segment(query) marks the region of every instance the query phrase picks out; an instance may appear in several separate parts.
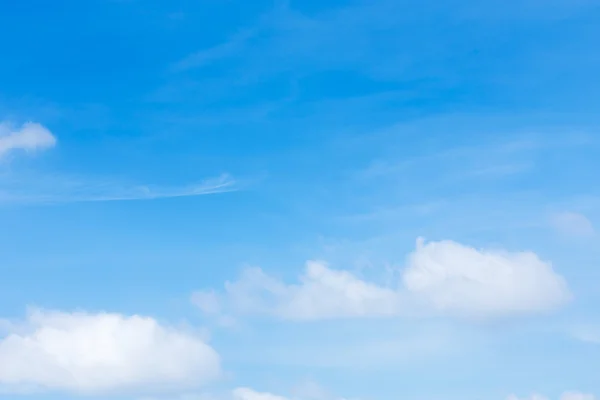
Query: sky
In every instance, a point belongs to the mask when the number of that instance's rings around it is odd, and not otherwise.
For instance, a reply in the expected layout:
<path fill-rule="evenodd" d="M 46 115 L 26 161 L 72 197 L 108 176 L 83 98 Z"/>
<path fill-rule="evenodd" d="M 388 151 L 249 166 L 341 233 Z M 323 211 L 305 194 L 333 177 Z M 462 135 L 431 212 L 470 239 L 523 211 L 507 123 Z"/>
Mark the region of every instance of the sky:
<path fill-rule="evenodd" d="M 423 0 L 170 0 L 0 0 L 0 399 L 55 400 L 597 400 L 600 395 L 600 143 L 600 52 L 600 3 L 596 0 Z"/>

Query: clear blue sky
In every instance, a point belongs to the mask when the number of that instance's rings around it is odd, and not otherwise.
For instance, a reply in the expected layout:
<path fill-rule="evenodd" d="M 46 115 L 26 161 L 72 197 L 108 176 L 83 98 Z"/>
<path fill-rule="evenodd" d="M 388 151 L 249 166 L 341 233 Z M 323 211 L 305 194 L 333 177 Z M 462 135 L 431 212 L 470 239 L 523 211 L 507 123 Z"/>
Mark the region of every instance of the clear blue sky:
<path fill-rule="evenodd" d="M 591 400 L 600 395 L 600 61 L 600 2 L 593 0 L 303 1 L 179 0 L 0 0 L 0 399 L 100 399 L 371 400 Z"/>

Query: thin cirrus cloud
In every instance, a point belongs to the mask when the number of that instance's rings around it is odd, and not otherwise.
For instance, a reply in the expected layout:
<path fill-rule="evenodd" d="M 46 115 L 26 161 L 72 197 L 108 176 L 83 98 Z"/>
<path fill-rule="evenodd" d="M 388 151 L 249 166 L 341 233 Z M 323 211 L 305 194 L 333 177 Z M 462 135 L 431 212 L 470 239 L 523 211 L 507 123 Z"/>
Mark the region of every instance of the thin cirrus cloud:
<path fill-rule="evenodd" d="M 56 142 L 55 136 L 45 127 L 38 123 L 29 122 L 24 124 L 19 128 L 15 128 L 14 125 L 8 122 L 0 122 L 0 158 L 1 158 L 13 151 L 21 150 L 28 151 L 44 150 L 55 146 Z"/>
<path fill-rule="evenodd" d="M 26 203 L 24 204 L 87 202 L 114 201 L 149 200 L 164 198 L 187 197 L 229 192 L 239 190 L 238 182 L 227 173 L 216 177 L 206 179 L 195 184 L 179 186 L 168 186 L 128 184 L 106 180 L 97 181 L 82 179 L 75 179 L 59 176 L 43 176 L 32 179 L 13 180 L 1 182 L 0 189 L 0 203 Z"/>
<path fill-rule="evenodd" d="M 87 395 L 127 391 L 132 392 L 156 391 L 186 388 L 195 388 L 220 376 L 220 358 L 216 351 L 195 334 L 163 325 L 149 317 L 104 313 L 93 314 L 80 312 L 71 313 L 54 311 L 33 310 L 21 327 L 12 324 L 11 332 L 0 340 L 0 392 L 11 393 L 38 391 L 53 391 Z"/>
<path fill-rule="evenodd" d="M 260 314 L 288 320 L 318 320 L 342 318 L 387 317 L 418 315 L 445 315 L 461 317 L 493 317 L 546 312 L 562 306 L 571 299 L 571 294 L 565 279 L 555 272 L 550 264 L 542 260 L 533 252 L 511 252 L 495 250 L 480 250 L 451 241 L 427 242 L 419 239 L 415 250 L 408 256 L 406 265 L 396 285 L 387 286 L 367 281 L 348 271 L 331 269 L 323 262 L 310 261 L 296 284 L 288 284 L 267 274 L 259 268 L 247 268 L 238 280 L 226 283 L 223 293 L 198 291 L 192 295 L 192 301 L 207 313 Z"/>

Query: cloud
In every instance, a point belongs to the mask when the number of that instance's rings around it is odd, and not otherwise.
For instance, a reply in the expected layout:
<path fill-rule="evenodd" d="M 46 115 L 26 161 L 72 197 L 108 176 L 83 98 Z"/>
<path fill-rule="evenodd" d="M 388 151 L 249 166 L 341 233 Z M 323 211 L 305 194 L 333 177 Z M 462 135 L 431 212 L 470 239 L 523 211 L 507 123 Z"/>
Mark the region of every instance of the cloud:
<path fill-rule="evenodd" d="M 587 394 L 579 392 L 565 392 L 560 396 L 560 400 L 597 400 L 596 396 L 592 394 Z M 518 397 L 515 395 L 510 395 L 506 400 L 549 400 L 548 397 L 537 394 L 533 394 L 527 397 Z"/>
<path fill-rule="evenodd" d="M 48 129 L 38 123 L 29 122 L 22 125 L 19 129 L 15 129 L 12 124 L 3 121 L 0 125 L 0 158 L 12 151 L 17 150 L 31 151 L 47 149 L 56 145 L 56 139 Z"/>
<path fill-rule="evenodd" d="M 401 278 L 393 285 L 382 285 L 365 280 L 348 271 L 331 269 L 326 263 L 314 261 L 308 262 L 303 273 L 296 284 L 287 284 L 267 274 L 259 268 L 247 268 L 236 282 L 226 282 L 224 291 L 219 298 L 220 306 L 240 314 L 264 314 L 283 319 L 300 320 L 316 320 L 342 318 L 405 316 L 415 314 L 432 313 L 446 315 L 487 317 L 542 312 L 554 309 L 569 301 L 571 296 L 566 281 L 552 270 L 551 265 L 539 259 L 537 255 L 531 252 L 512 253 L 504 251 L 478 250 L 452 241 L 426 242 L 419 238 L 416 248 L 409 256 Z M 211 311 L 217 310 L 215 293 L 196 292 L 191 299 L 210 299 Z"/>
<path fill-rule="evenodd" d="M 538 394 L 533 394 L 527 397 L 518 397 L 515 395 L 511 395 L 507 397 L 507 400 L 550 400 L 546 397 Z"/>
<path fill-rule="evenodd" d="M 220 312 L 221 307 L 219 301 L 218 295 L 214 291 L 206 292 L 198 292 L 193 294 L 191 299 L 193 304 L 197 307 L 203 312 L 209 314 L 216 314 Z"/>
<path fill-rule="evenodd" d="M 514 95 L 516 86 L 537 86 L 542 83 L 555 81 L 559 71 L 575 71 L 574 66 L 544 62 L 550 54 L 560 54 L 577 62 L 572 64 L 590 71 L 596 65 L 582 49 L 593 48 L 591 42 L 581 35 L 577 35 L 580 44 L 575 47 L 568 44 L 550 48 L 548 41 L 519 41 L 528 51 L 507 51 L 505 44 L 509 26 L 511 32 L 521 32 L 533 25 L 544 27 L 549 19 L 582 15 L 594 2 L 586 0 L 575 3 L 563 0 L 550 3 L 537 1 L 511 1 L 508 7 L 503 1 L 454 3 L 452 8 L 445 4 L 425 5 L 421 2 L 376 1 L 363 1 L 342 7 L 324 7 L 307 13 L 285 2 L 279 2 L 273 9 L 259 14 L 253 21 L 243 21 L 244 28 L 229 33 L 223 41 L 190 53 L 174 63 L 171 70 L 185 73 L 185 79 L 174 85 L 170 82 L 165 86 L 191 100 L 209 95 L 212 99 L 248 90 L 256 96 L 256 88 L 269 84 L 281 85 L 282 80 L 302 83 L 308 78 L 330 71 L 347 78 L 346 86 L 353 86 L 352 77 L 359 77 L 384 83 L 404 82 L 397 99 L 411 108 L 416 100 L 427 103 L 457 90 L 468 96 L 474 88 L 491 94 L 493 100 L 496 95 Z M 219 67 L 216 74 L 202 74 L 202 69 L 212 65 Z M 531 99 L 518 90 L 520 103 Z M 465 68 L 470 71 L 467 79 L 463 76 Z M 468 30 L 461 24 L 469 20 Z M 190 90 L 190 76 L 195 88 Z M 413 15 L 422 16 L 417 21 Z M 533 72 L 537 79 L 530 79 Z"/>
<path fill-rule="evenodd" d="M 467 49 L 457 45 L 455 39 L 459 37 L 479 45 L 478 37 L 467 36 L 467 31 L 457 30 L 454 35 L 443 35 L 445 26 L 452 26 L 453 21 L 471 20 L 487 27 L 489 23 L 494 23 L 510 21 L 514 23 L 534 23 L 543 21 L 548 16 L 564 16 L 566 11 L 579 12 L 592 5 L 581 2 L 575 6 L 570 2 L 562 0 L 543 7 L 537 2 L 516 2 L 507 10 L 503 2 L 495 1 L 482 6 L 469 2 L 448 9 L 444 6 L 428 7 L 418 24 L 409 15 L 424 11 L 422 4 L 417 2 L 393 2 L 385 1 L 359 2 L 350 6 L 333 8 L 325 7 L 318 12 L 304 13 L 290 6 L 288 2 L 280 2 L 272 9 L 259 15 L 255 22 L 245 29 L 232 33 L 226 41 L 190 54 L 175 64 L 175 70 L 184 70 L 203 67 L 213 62 L 230 60 L 264 74 L 278 70 L 303 71 L 326 67 L 331 68 L 354 67 L 378 76 L 401 78 L 407 74 L 423 76 L 429 72 L 439 74 L 439 70 L 431 67 L 432 63 L 444 61 L 453 56 L 464 62 L 470 61 Z M 392 30 L 397 35 L 381 36 L 380 29 Z M 443 12 L 446 17 L 443 24 L 435 18 L 438 12 Z M 415 37 L 401 37 L 411 31 L 420 33 Z M 488 42 L 486 48 L 496 44 Z M 428 43 L 430 47 L 423 47 L 422 43 Z M 377 46 L 372 45 L 373 41 L 377 42 Z"/>
<path fill-rule="evenodd" d="M 289 400 L 285 397 L 275 395 L 271 393 L 265 392 L 258 392 L 249 388 L 244 387 L 238 388 L 233 390 L 233 398 L 236 400 Z"/>
<path fill-rule="evenodd" d="M 333 318 L 395 315 L 399 312 L 397 291 L 363 281 L 349 272 L 330 269 L 324 262 L 308 261 L 304 273 L 300 278 L 300 283 L 288 285 L 267 275 L 259 268 L 246 269 L 238 282 L 226 283 L 227 297 L 238 311 L 253 313 L 268 313 L 286 319 L 308 320 Z"/>
<path fill-rule="evenodd" d="M 138 185 L 126 184 L 108 181 L 91 181 L 83 179 L 71 179 L 63 177 L 50 176 L 45 178 L 13 180 L 12 182 L 4 182 L 0 187 L 5 192 L 0 191 L 0 202 L 9 203 L 56 203 L 141 200 L 150 200 L 164 198 L 186 197 L 220 193 L 235 191 L 239 189 L 238 182 L 227 173 L 217 177 L 207 179 L 196 184 L 170 187 L 153 185 Z"/>
<path fill-rule="evenodd" d="M 219 356 L 209 345 L 193 334 L 162 325 L 152 318 L 135 315 L 129 316 L 111 313 L 92 314 L 80 312 L 72 313 L 53 311 L 35 310 L 30 313 L 22 329 L 16 330 L 0 340 L 0 391 L 13 392 L 44 390 L 88 394 L 124 391 L 169 390 L 173 388 L 195 387 L 218 377 L 220 370 Z"/>
<path fill-rule="evenodd" d="M 284 396 L 266 392 L 258 391 L 249 387 L 240 387 L 218 393 L 207 393 L 185 394 L 174 397 L 172 396 L 160 398 L 156 397 L 145 397 L 138 400 L 230 400 L 339 400 L 343 400 L 338 397 L 333 396 L 326 391 L 315 382 L 310 381 L 303 384 L 302 386 L 309 390 L 295 390 L 293 395 L 288 396 Z"/>
<path fill-rule="evenodd" d="M 551 218 L 551 223 L 558 232 L 571 236 L 587 237 L 595 235 L 595 230 L 593 225 L 587 217 L 582 214 L 571 212 L 564 212 L 555 214 Z"/>
<path fill-rule="evenodd" d="M 596 395 L 577 392 L 566 392 L 561 395 L 560 400 L 595 400 L 597 399 Z"/>
<path fill-rule="evenodd" d="M 284 396 L 279 395 L 267 392 L 262 392 L 246 387 L 235 388 L 232 392 L 232 396 L 234 400 L 344 400 L 332 395 L 315 382 L 310 381 L 302 384 L 302 388 L 296 388 L 294 395 L 284 397 Z"/>
<path fill-rule="evenodd" d="M 83 178 L 73 178 L 62 175 L 50 174 L 36 174 L 31 176 L 13 171 L 10 171 L 0 176 L 0 203 L 49 203 L 105 201 L 143 200 L 166 198 L 195 196 L 234 191 L 238 189 L 238 182 L 227 173 L 192 184 L 177 186 L 166 186 L 139 184 L 129 184 L 115 181 L 110 179 L 98 180 Z M 4 121 L 0 126 L 0 158 L 15 150 L 34 151 L 53 147 L 56 143 L 56 139 L 49 130 L 40 124 L 31 122 L 23 124 L 20 129 L 14 129 L 10 123 Z"/>
<path fill-rule="evenodd" d="M 247 29 L 236 33 L 229 41 L 208 49 L 199 51 L 189 55 L 175 64 L 172 71 L 176 72 L 183 71 L 192 68 L 198 68 L 223 58 L 230 57 L 234 55 L 243 48 L 246 42 L 253 37 L 256 33 L 254 29 Z"/>
<path fill-rule="evenodd" d="M 510 253 L 505 251 L 479 250 L 450 241 L 425 243 L 420 240 L 417 244 L 417 249 L 409 257 L 408 266 L 403 275 L 404 286 L 413 295 L 428 306 L 440 312 L 481 315 L 498 314 L 507 314 L 544 311 L 558 307 L 570 299 L 570 294 L 565 280 L 554 272 L 550 264 L 544 262 L 535 254 L 531 252 Z"/>
<path fill-rule="evenodd" d="M 572 329 L 571 334 L 574 338 L 583 342 L 595 344 L 600 344 L 600 326 L 590 325 L 580 325 Z"/>

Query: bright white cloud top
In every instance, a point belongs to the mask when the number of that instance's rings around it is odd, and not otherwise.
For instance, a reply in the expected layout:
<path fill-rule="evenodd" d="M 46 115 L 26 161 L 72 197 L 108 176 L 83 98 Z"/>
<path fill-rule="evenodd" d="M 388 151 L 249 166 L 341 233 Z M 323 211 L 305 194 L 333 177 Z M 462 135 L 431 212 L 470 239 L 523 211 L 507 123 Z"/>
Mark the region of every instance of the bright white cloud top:
<path fill-rule="evenodd" d="M 406 289 L 424 303 L 436 311 L 447 313 L 486 315 L 513 314 L 551 310 L 565 304 L 571 297 L 566 281 L 554 271 L 550 264 L 543 261 L 533 252 L 520 252 L 512 253 L 505 251 L 479 250 L 450 241 L 424 243 L 419 240 L 415 251 L 409 256 L 408 265 L 403 275 L 403 282 Z"/>
<path fill-rule="evenodd" d="M 409 256 L 401 278 L 396 285 L 386 286 L 367 281 L 348 271 L 330 269 L 324 262 L 309 261 L 297 284 L 287 284 L 267 274 L 259 268 L 248 268 L 237 281 L 226 283 L 224 292 L 220 299 L 224 309 L 243 314 L 267 314 L 284 319 L 309 320 L 360 317 L 385 317 L 421 314 L 435 314 L 486 317 L 543 312 L 558 308 L 571 300 L 570 290 L 564 278 L 555 272 L 550 264 L 541 260 L 535 253 L 480 250 L 451 241 L 428 242 L 418 239 L 416 248 Z M 192 297 L 192 301 L 205 311 L 215 312 L 221 308 L 217 303 L 217 296 L 212 292 L 197 292 Z"/>
<path fill-rule="evenodd" d="M 0 340 L 0 388 L 6 392 L 12 392 L 44 390 L 89 394 L 153 389 L 159 391 L 171 388 L 194 387 L 215 379 L 220 373 L 220 356 L 200 338 L 192 334 L 162 325 L 154 319 L 148 317 L 103 313 L 95 314 L 42 311 L 31 312 L 22 329 L 13 329 L 12 333 Z"/>

